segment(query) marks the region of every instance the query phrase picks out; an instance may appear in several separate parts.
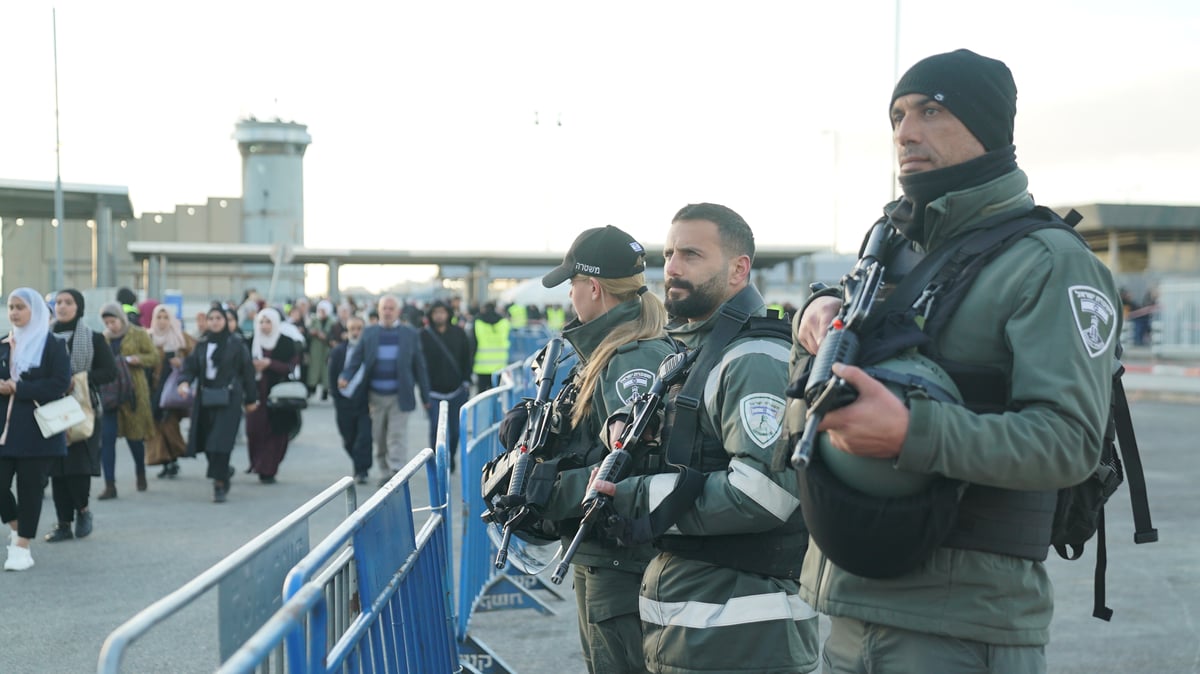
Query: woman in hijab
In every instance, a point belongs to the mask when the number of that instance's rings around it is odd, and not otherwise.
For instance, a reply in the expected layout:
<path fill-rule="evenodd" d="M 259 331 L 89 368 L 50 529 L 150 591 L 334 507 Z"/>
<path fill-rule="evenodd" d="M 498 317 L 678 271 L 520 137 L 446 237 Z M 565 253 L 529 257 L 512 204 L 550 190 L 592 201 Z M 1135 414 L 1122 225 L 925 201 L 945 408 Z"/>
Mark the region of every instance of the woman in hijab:
<path fill-rule="evenodd" d="M 230 458 L 237 436 L 243 410 L 248 416 L 257 408 L 254 373 L 249 352 L 240 336 L 229 331 L 225 311 L 216 305 L 206 313 L 206 331 L 198 345 L 183 362 L 179 393 L 193 400 L 188 441 L 188 455 L 204 452 L 208 462 L 207 477 L 213 480 L 213 502 L 224 503 L 235 471 L 230 465 Z"/>
<path fill-rule="evenodd" d="M 181 370 L 184 359 L 194 348 L 196 342 L 191 336 L 184 333 L 178 321 L 171 313 L 171 308 L 167 305 L 159 304 L 150 311 L 151 320 L 150 335 L 153 343 L 159 354 L 156 381 L 152 388 L 151 403 L 157 431 L 163 448 L 159 458 L 163 467 L 157 478 L 175 478 L 179 471 L 178 458 L 186 453 L 187 445 L 180 431 L 180 420 L 186 415 L 186 411 L 177 409 L 162 409 L 159 405 L 163 387 L 173 370 Z"/>
<path fill-rule="evenodd" d="M 122 402 L 115 410 L 104 410 L 102 434 L 102 465 L 106 488 L 97 498 L 104 500 L 118 497 L 115 482 L 116 440 L 120 437 L 125 438 L 134 461 L 137 491 L 145 491 L 148 487 L 145 474 L 145 439 L 152 438 L 156 431 L 150 401 L 149 377 L 158 363 L 158 354 L 147 331 L 139 326 L 132 325 L 119 304 L 109 303 L 101 307 L 101 316 L 106 328 L 104 333 L 114 358 L 122 358 L 128 368 L 134 394 L 134 400 Z"/>
<path fill-rule="evenodd" d="M 278 383 L 289 380 L 295 371 L 303 353 L 303 340 L 294 325 L 283 321 L 279 312 L 272 308 L 265 308 L 256 315 L 254 339 L 251 350 L 252 362 L 255 370 L 259 400 L 267 400 L 271 387 Z M 290 433 L 298 426 L 299 412 L 291 410 L 274 410 L 265 406 L 247 416 L 247 441 L 250 459 L 249 472 L 258 472 L 260 483 L 274 484 L 277 470 L 286 452 Z"/>
<path fill-rule="evenodd" d="M 42 508 L 44 483 L 51 459 L 67 455 L 65 432 L 44 438 L 33 415 L 37 405 L 53 402 L 66 394 L 71 382 L 71 363 L 65 347 L 50 334 L 49 310 L 40 293 L 30 288 L 18 288 L 9 295 L 7 305 L 12 331 L 0 344 L 0 520 L 8 525 L 9 542 L 4 570 L 17 571 L 26 570 L 34 565 L 29 543 L 36 535 Z M 15 476 L 17 489 L 15 497 L 11 489 Z"/>
<path fill-rule="evenodd" d="M 307 377 L 307 386 L 311 394 L 316 391 L 318 384 L 321 388 L 321 399 L 326 400 L 329 395 L 329 386 L 327 362 L 332 348 L 332 331 L 337 324 L 337 320 L 332 303 L 328 300 L 322 300 L 317 303 L 316 315 L 309 328 L 309 365 Z"/>
<path fill-rule="evenodd" d="M 88 508 L 91 477 L 101 475 L 101 421 L 94 426 L 93 436 L 68 445 L 66 457 L 52 459 L 49 472 L 57 519 L 56 527 L 44 536 L 45 541 L 51 543 L 89 536 L 93 527 L 93 514 Z M 56 294 L 54 305 L 55 320 L 51 331 L 65 346 L 70 357 L 71 373 L 86 372 L 94 410 L 100 411 L 98 386 L 115 381 L 117 374 L 115 361 L 103 335 L 90 329 L 80 322 L 85 310 L 84 297 L 77 289 L 65 289 Z"/>

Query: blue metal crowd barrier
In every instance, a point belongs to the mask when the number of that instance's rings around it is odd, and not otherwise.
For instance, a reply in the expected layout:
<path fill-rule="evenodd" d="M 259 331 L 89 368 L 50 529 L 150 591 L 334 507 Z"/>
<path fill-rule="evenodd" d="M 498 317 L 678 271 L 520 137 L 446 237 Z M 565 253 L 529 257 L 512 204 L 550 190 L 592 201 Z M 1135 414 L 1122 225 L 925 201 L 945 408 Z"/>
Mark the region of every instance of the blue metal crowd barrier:
<path fill-rule="evenodd" d="M 220 656 L 222 660 L 228 657 L 281 606 L 280 591 L 287 569 L 309 551 L 309 517 L 340 495 L 344 495 L 347 515 L 355 510 L 357 502 L 353 479 L 346 477 L 332 485 L 255 538 L 178 589 L 140 612 L 113 631 L 105 640 L 99 654 L 98 674 L 116 674 L 120 669 L 124 656 L 133 643 L 168 618 L 194 603 L 212 588 L 217 587 L 218 615 L 216 621 Z M 264 661 L 273 657 L 271 652 L 264 654 Z"/>
<path fill-rule="evenodd" d="M 545 344 L 543 340 L 524 361 L 507 366 L 499 375 L 500 385 L 471 399 L 460 411 L 460 445 L 463 449 L 461 479 L 463 523 L 458 589 L 457 634 L 463 661 L 483 672 L 499 674 L 511 671 L 490 648 L 469 634 L 470 620 L 475 612 L 531 608 L 545 614 L 554 614 L 553 610 L 529 590 L 546 590 L 552 596 L 562 599 L 557 590 L 537 577 L 524 575 L 509 566 L 502 571 L 495 568 L 494 563 L 497 547 L 481 518 L 486 508 L 481 495 L 481 478 L 484 464 L 504 452 L 497 433 L 505 412 L 521 400 L 536 395 L 536 385 L 532 373 L 532 364 L 537 351 Z M 560 361 L 554 392 L 563 385 L 578 357 L 568 346 Z M 514 539 L 513 546 L 520 549 L 525 543 Z M 514 550 L 510 559 L 519 553 Z"/>
<path fill-rule="evenodd" d="M 253 672 L 282 643 L 286 643 L 286 671 L 296 674 L 349 671 L 434 673 L 459 671 L 451 597 L 451 561 L 449 533 L 448 455 L 446 437 L 446 403 L 440 406 L 436 450 L 426 448 L 290 570 L 284 583 L 284 604 L 218 671 L 225 674 Z M 345 567 L 353 567 L 358 589 L 344 606 L 331 596 L 330 582 Z M 410 484 L 424 466 L 429 507 L 414 508 Z M 334 626 L 339 613 L 345 613 L 345 627 Z M 414 513 L 424 514 L 424 522 L 416 522 Z"/>
<path fill-rule="evenodd" d="M 535 324 L 511 330 L 509 334 L 509 363 L 521 363 L 536 352 L 554 335 L 544 324 Z"/>

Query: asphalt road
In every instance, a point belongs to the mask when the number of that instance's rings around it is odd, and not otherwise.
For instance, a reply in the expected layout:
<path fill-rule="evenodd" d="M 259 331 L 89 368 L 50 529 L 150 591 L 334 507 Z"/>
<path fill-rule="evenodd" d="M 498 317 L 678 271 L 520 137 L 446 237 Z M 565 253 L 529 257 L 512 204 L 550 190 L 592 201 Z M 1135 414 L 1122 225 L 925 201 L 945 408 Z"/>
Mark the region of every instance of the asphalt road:
<path fill-rule="evenodd" d="M 203 460 L 184 462 L 181 477 L 172 481 L 151 478 L 148 492 L 134 491 L 131 461 L 122 441 L 118 446 L 118 500 L 93 503 L 97 528 L 89 539 L 49 545 L 38 540 L 32 549 L 37 566 L 26 572 L 0 574 L 0 674 L 94 672 L 102 640 L 118 625 L 244 544 L 349 471 L 349 463 L 338 444 L 331 408 L 319 404 L 305 412 L 305 429 L 292 445 L 275 485 L 259 485 L 253 477 L 238 474 L 228 504 L 213 504 Z M 1134 547 L 1126 491 L 1118 492 L 1107 512 L 1109 538 L 1108 603 L 1117 613 L 1110 624 L 1091 618 L 1093 545 L 1079 562 L 1051 561 L 1051 571 L 1056 585 L 1057 607 L 1048 655 L 1050 672 L 1200 672 L 1200 499 L 1194 498 L 1200 478 L 1200 456 L 1194 451 L 1200 425 L 1194 404 L 1136 401 L 1133 410 L 1147 472 L 1152 510 L 1162 541 Z M 470 631 L 520 674 L 566 674 L 584 671 L 576 634 L 573 594 L 566 587 L 563 599 L 547 599 L 558 615 L 549 617 L 528 609 L 475 615 Z M 217 667 L 216 596 L 209 596 L 156 628 L 131 648 L 122 672 L 208 672 Z M 334 527 L 344 514 L 344 503 L 337 499 L 310 519 L 310 539 L 314 544 Z M 426 425 L 421 415 L 413 415 L 408 435 L 415 446 L 424 444 Z M 40 532 L 53 526 L 53 506 L 47 489 Z M 234 452 L 234 466 L 248 465 L 243 445 Z M 374 489 L 374 484 L 359 490 L 360 504 Z"/>

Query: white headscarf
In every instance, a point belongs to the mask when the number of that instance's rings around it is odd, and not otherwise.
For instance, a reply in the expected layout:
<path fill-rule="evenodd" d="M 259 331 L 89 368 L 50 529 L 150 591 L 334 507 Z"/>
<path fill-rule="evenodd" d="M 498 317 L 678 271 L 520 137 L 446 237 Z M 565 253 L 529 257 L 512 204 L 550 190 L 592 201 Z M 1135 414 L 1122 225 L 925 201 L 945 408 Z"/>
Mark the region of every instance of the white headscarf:
<path fill-rule="evenodd" d="M 279 312 L 273 308 L 268 307 L 259 311 L 254 321 L 254 332 L 252 344 L 252 355 L 254 359 L 260 359 L 264 357 L 264 351 L 273 350 L 276 346 L 280 335 L 283 321 Z M 273 324 L 272 332 L 268 335 L 262 329 L 263 320 L 268 320 Z"/>
<path fill-rule="evenodd" d="M 298 348 L 303 347 L 305 340 L 295 325 L 283 320 L 281 315 L 276 309 L 269 307 L 260 311 L 256 317 L 252 347 L 252 358 L 257 359 L 264 358 L 264 351 L 272 350 L 276 347 L 280 334 L 284 335 L 296 342 Z M 262 331 L 261 323 L 265 317 L 273 323 L 273 331 L 269 336 Z"/>
<path fill-rule="evenodd" d="M 13 380 L 20 381 L 22 373 L 41 365 L 46 340 L 51 328 L 49 308 L 39 292 L 27 287 L 22 287 L 14 290 L 9 297 L 18 297 L 31 308 L 30 321 L 23 327 L 13 327 L 8 339 L 11 345 L 12 355 L 10 374 Z"/>
<path fill-rule="evenodd" d="M 317 311 L 319 312 L 324 311 L 327 317 L 335 317 L 335 310 L 333 304 L 328 300 L 322 299 L 317 304 Z"/>

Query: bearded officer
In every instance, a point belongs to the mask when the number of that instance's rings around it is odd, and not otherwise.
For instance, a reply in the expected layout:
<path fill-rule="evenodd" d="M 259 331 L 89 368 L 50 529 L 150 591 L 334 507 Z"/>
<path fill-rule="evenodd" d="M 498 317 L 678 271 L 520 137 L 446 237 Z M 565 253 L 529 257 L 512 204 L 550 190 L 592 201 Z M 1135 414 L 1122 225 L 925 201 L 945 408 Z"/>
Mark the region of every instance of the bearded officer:
<path fill-rule="evenodd" d="M 650 562 L 642 581 L 640 604 L 646 665 L 650 672 L 752 672 L 756 674 L 809 672 L 817 665 L 818 631 L 816 612 L 799 597 L 797 578 L 807 539 L 800 516 L 794 475 L 770 469 L 772 452 L 781 432 L 789 352 L 786 322 L 766 319 L 765 301 L 749 281 L 754 252 L 753 233 L 744 220 L 726 206 L 704 203 L 686 206 L 674 216 L 665 244 L 666 307 L 674 320 L 667 331 L 689 347 L 702 349 L 681 390 L 674 392 L 668 411 L 667 461 L 678 461 L 677 447 L 682 447 L 683 473 L 630 477 L 616 484 L 596 480 L 596 489 L 613 496 L 621 525 L 608 533 L 627 542 L 653 538 L 660 553 Z M 773 329 L 772 323 L 783 323 L 783 334 Z"/>

